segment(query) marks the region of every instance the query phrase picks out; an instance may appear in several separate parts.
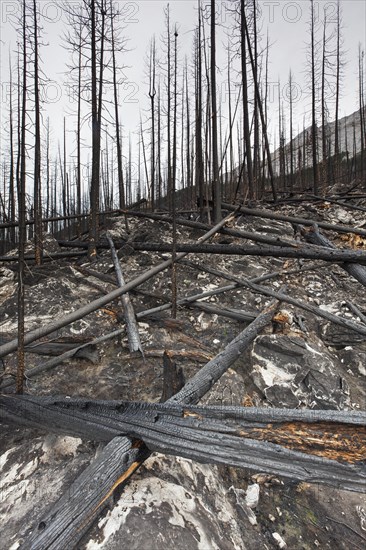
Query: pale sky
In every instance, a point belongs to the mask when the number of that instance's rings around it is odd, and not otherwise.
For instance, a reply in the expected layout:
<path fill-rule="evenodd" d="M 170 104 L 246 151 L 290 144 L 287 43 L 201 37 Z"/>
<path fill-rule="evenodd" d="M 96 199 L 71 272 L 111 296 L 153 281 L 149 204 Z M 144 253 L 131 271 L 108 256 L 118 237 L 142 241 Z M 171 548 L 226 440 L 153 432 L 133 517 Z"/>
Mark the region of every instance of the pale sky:
<path fill-rule="evenodd" d="M 272 124 L 272 133 L 277 123 L 278 103 L 278 78 L 281 82 L 281 93 L 286 108 L 287 78 L 291 67 L 298 96 L 295 106 L 295 119 L 301 124 L 309 105 L 309 88 L 305 80 L 306 44 L 309 40 L 308 32 L 310 0 L 283 1 L 259 0 L 262 16 L 260 25 L 265 45 L 267 28 L 271 45 L 269 61 L 269 91 L 270 97 L 269 114 Z M 144 61 L 151 37 L 155 33 L 159 50 L 160 46 L 159 38 L 164 31 L 164 9 L 166 2 L 152 0 L 124 2 L 116 0 L 122 10 L 123 35 L 128 39 L 129 51 L 120 55 L 119 61 L 127 66 L 125 70 L 126 82 L 122 90 L 121 118 L 126 133 L 135 131 L 138 124 L 140 109 L 147 109 L 149 105 L 148 90 L 144 73 Z M 56 0 L 38 0 L 41 14 L 49 19 L 43 23 L 44 31 L 43 42 L 49 44 L 41 49 L 42 65 L 44 72 L 49 79 L 42 94 L 49 101 L 45 108 L 45 117 L 50 116 L 54 146 L 62 139 L 63 116 L 76 108 L 75 98 L 66 92 L 63 81 L 71 79 L 66 73 L 66 63 L 70 62 L 70 56 L 61 46 L 61 36 L 64 26 L 62 11 Z M 365 49 L 366 41 L 366 2 L 362 0 L 342 0 L 344 48 L 346 62 L 342 89 L 341 116 L 349 114 L 358 108 L 357 89 L 357 55 L 359 42 Z M 16 51 L 16 33 L 13 26 L 14 18 L 20 8 L 17 0 L 2 0 L 0 4 L 1 14 L 1 90 L 2 112 L 1 129 L 7 126 L 7 101 L 9 88 L 8 51 Z M 171 24 L 177 23 L 179 32 L 178 41 L 180 62 L 186 55 L 191 58 L 193 33 L 197 21 L 196 1 L 186 0 L 170 1 Z M 223 94 L 222 99 L 223 114 L 227 108 L 226 85 L 222 80 L 226 78 L 226 55 L 224 47 L 227 42 L 225 27 L 232 27 L 231 0 L 217 1 L 218 9 L 217 23 L 223 27 L 218 33 L 218 69 L 222 71 L 222 77 L 218 76 L 218 85 Z M 330 25 L 335 21 L 337 1 L 314 1 L 315 11 L 321 21 L 325 8 Z M 6 146 L 7 141 L 2 130 L 3 139 L 2 150 Z M 68 116 L 67 123 L 71 128 L 74 122 Z M 13 75 L 15 76 L 15 55 L 13 55 Z M 330 103 L 330 120 L 333 118 Z M 211 4 L 208 0 L 202 4 Z M 240 75 L 234 77 L 239 81 Z"/>

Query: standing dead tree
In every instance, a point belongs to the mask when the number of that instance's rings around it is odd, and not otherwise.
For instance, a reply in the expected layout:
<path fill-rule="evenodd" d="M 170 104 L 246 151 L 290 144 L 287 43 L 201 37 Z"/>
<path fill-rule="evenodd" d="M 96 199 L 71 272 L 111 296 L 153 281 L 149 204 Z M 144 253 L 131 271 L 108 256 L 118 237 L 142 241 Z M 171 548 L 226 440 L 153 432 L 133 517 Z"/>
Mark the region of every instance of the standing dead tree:
<path fill-rule="evenodd" d="M 89 104 L 89 112 L 86 118 L 90 120 L 91 163 L 89 205 L 89 256 L 93 257 L 96 253 L 96 246 L 99 236 L 99 218 L 101 187 L 100 183 L 101 172 L 102 127 L 109 114 L 104 101 L 105 87 L 109 77 L 113 86 L 113 94 L 114 118 L 113 123 L 116 135 L 119 197 L 120 206 L 125 204 L 126 200 L 123 179 L 120 122 L 118 106 L 118 86 L 121 82 L 118 78 L 117 52 L 123 51 L 124 43 L 119 34 L 116 23 L 119 13 L 114 3 L 106 0 L 84 0 L 76 4 L 64 2 L 63 6 L 68 25 L 64 39 L 67 49 L 73 54 L 77 54 L 78 61 L 76 67 L 71 67 L 71 71 L 77 69 L 78 73 L 78 91 L 87 91 L 86 99 Z M 78 141 L 80 142 L 80 107 L 78 103 L 78 124 L 79 130 Z M 107 201 L 111 193 L 107 191 Z M 80 157 L 78 153 L 78 162 L 80 165 Z M 78 181 L 80 178 L 80 171 L 78 171 Z"/>
<path fill-rule="evenodd" d="M 115 38 L 114 23 L 115 15 L 112 8 L 112 0 L 110 6 L 111 30 L 111 45 L 112 51 L 113 73 L 113 92 L 114 96 L 115 118 L 116 143 L 117 153 L 118 184 L 119 194 L 119 206 L 121 209 L 125 208 L 126 203 L 124 181 L 123 175 L 122 154 L 119 113 L 118 90 L 118 84 L 117 71 L 118 69 L 116 61 L 116 49 Z"/>
<path fill-rule="evenodd" d="M 34 154 L 34 194 L 33 198 L 34 206 L 34 237 L 36 265 L 40 265 L 42 260 L 43 242 L 42 234 L 43 230 L 42 223 L 42 204 L 41 181 L 41 131 L 40 108 L 40 96 L 39 73 L 39 29 L 38 22 L 37 1 L 33 0 L 33 36 L 34 58 L 34 85 L 35 131 Z"/>
<path fill-rule="evenodd" d="M 26 128 L 27 106 L 27 25 L 26 0 L 23 0 L 22 27 L 22 58 L 23 62 L 22 73 L 22 99 L 19 153 L 20 160 L 19 163 L 20 168 L 18 186 L 18 206 L 19 228 L 19 245 L 18 290 L 17 302 L 18 312 L 18 335 L 16 347 L 18 350 L 17 358 L 18 362 L 17 369 L 17 383 L 16 385 L 17 393 L 22 393 L 23 389 L 24 371 L 25 367 L 24 360 L 25 359 L 24 352 L 25 340 L 24 331 L 25 309 L 25 290 L 24 285 L 25 263 L 24 257 L 25 253 L 26 229 L 25 221 L 26 219 L 26 203 L 25 199 L 26 189 Z"/>
<path fill-rule="evenodd" d="M 149 66 L 149 94 L 151 106 L 151 156 L 150 161 L 151 167 L 150 171 L 151 193 L 151 210 L 154 211 L 155 209 L 155 200 L 156 196 L 155 181 L 155 107 L 156 85 L 156 48 L 155 35 L 152 40 L 150 45 Z"/>
<path fill-rule="evenodd" d="M 210 64 L 211 86 L 211 106 L 212 128 L 212 157 L 213 179 L 214 216 L 215 223 L 218 223 L 222 219 L 221 204 L 221 183 L 219 173 L 218 150 L 217 112 L 217 107 L 216 72 L 216 23 L 215 0 L 211 0 L 211 15 L 210 19 L 211 23 L 211 57 Z"/>
<path fill-rule="evenodd" d="M 311 54 L 311 100 L 312 124 L 311 128 L 312 146 L 313 189 L 314 194 L 318 194 L 319 187 L 318 176 L 318 139 L 317 132 L 316 109 L 317 96 L 316 93 L 316 43 L 315 35 L 316 17 L 314 7 L 314 0 L 311 0 L 310 16 Z"/>

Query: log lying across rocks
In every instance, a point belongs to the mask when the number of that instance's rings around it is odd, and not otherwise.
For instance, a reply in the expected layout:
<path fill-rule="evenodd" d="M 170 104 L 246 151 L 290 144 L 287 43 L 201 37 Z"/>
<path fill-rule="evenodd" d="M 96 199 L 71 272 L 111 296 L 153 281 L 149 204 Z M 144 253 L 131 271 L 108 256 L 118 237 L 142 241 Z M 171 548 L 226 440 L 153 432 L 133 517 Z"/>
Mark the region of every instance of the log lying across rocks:
<path fill-rule="evenodd" d="M 6 421 L 98 441 L 107 441 L 122 435 L 142 439 L 149 449 L 163 453 L 176 455 L 199 461 L 247 468 L 276 474 L 302 481 L 322 483 L 354 491 L 364 491 L 366 482 L 366 468 L 363 462 L 366 458 L 366 413 L 360 412 L 243 408 L 239 407 L 191 407 L 169 403 L 165 405 L 114 401 L 95 401 L 87 399 L 21 396 L 0 397 L 0 418 Z"/>
<path fill-rule="evenodd" d="M 141 440 L 132 441 L 128 438 L 121 436 L 112 438 L 99 455 L 83 473 L 76 479 L 68 490 L 38 522 L 38 526 L 34 527 L 31 535 L 22 545 L 23 550 L 29 549 L 36 550 L 46 549 L 59 550 L 76 547 L 81 538 L 106 506 L 109 498 L 117 487 L 121 489 L 129 478 L 150 454 L 149 450 Z M 174 396 L 168 402 L 176 403 L 196 404 L 210 389 L 237 359 L 261 331 L 271 320 L 278 306 L 278 302 L 274 301 L 243 331 L 222 351 L 210 361 Z"/>
<path fill-rule="evenodd" d="M 322 246 L 327 247 L 333 250 L 337 250 L 337 248 L 325 237 L 320 233 L 316 224 L 314 224 L 309 230 L 305 230 L 305 228 L 301 228 L 301 233 L 307 242 L 313 244 Z M 348 273 L 364 286 L 366 286 L 366 266 L 346 262 L 341 264 L 341 267 Z"/>

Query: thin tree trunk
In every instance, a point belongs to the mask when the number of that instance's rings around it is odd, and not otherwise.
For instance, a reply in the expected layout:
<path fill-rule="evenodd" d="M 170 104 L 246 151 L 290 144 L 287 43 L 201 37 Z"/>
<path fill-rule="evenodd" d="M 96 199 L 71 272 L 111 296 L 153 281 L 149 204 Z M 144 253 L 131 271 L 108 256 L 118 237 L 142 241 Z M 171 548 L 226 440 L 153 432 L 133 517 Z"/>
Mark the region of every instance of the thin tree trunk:
<path fill-rule="evenodd" d="M 26 31 L 27 27 L 26 16 L 26 0 L 23 0 L 22 43 L 23 70 L 22 93 L 21 129 L 20 142 L 20 176 L 18 194 L 19 237 L 19 256 L 18 279 L 18 294 L 17 298 L 18 316 L 17 360 L 16 393 L 23 393 L 24 372 L 25 368 L 24 355 L 25 338 L 24 331 L 25 305 L 25 292 L 24 283 L 25 263 L 24 258 L 26 235 L 26 224 L 25 226 L 26 212 L 25 196 L 26 190 L 26 110 L 27 106 L 26 102 L 27 96 L 27 38 Z"/>
<path fill-rule="evenodd" d="M 216 223 L 220 221 L 222 217 L 221 204 L 221 186 L 219 174 L 218 151 L 217 119 L 216 81 L 216 25 L 215 0 L 211 0 L 211 59 L 210 63 L 211 75 L 211 99 L 212 111 L 211 115 L 212 119 L 212 154 L 213 176 L 213 187 L 214 209 L 214 219 Z"/>
<path fill-rule="evenodd" d="M 293 89 L 292 91 L 293 83 L 292 73 L 290 69 L 289 78 L 289 96 L 290 118 L 290 184 L 289 188 L 290 192 L 290 196 L 292 196 L 294 191 L 294 163 L 293 140 Z"/>
<path fill-rule="evenodd" d="M 149 69 L 149 80 L 150 78 L 149 94 L 151 105 L 151 157 L 150 162 L 151 166 L 150 170 L 151 192 L 151 209 L 154 213 L 155 209 L 155 197 L 156 193 L 155 186 L 155 103 L 156 89 L 155 85 L 156 73 L 156 53 L 155 36 L 151 42 L 150 50 Z"/>
<path fill-rule="evenodd" d="M 195 66 L 196 70 L 195 77 L 196 75 L 195 82 L 196 89 L 195 98 L 195 147 L 196 151 L 195 174 L 196 191 L 198 194 L 199 200 L 200 218 L 203 219 L 204 207 L 204 191 L 203 186 L 204 176 L 202 142 L 202 64 L 201 41 L 201 11 L 200 0 L 199 0 L 198 7 L 198 28 L 196 40 L 196 61 Z"/>
<path fill-rule="evenodd" d="M 124 209 L 126 205 L 124 184 L 123 177 L 122 154 L 121 140 L 120 131 L 119 112 L 118 103 L 118 90 L 117 71 L 115 50 L 114 29 L 114 16 L 112 12 L 112 0 L 111 3 L 111 28 L 112 50 L 113 76 L 114 107 L 115 113 L 115 127 L 116 137 L 117 159 L 118 180 L 119 198 L 119 205 L 120 209 Z"/>
<path fill-rule="evenodd" d="M 246 43 L 249 39 L 245 11 L 245 0 L 240 0 L 240 11 L 241 33 L 240 41 L 241 43 L 241 66 L 242 78 L 243 100 L 244 137 L 247 166 L 247 172 L 249 195 L 250 200 L 254 200 L 253 166 L 252 163 L 252 156 L 250 132 L 249 117 L 249 111 L 248 107 L 249 103 L 247 69 L 246 64 L 247 58 Z M 253 58 L 252 69 L 255 72 L 255 61 Z"/>
<path fill-rule="evenodd" d="M 318 195 L 319 188 L 318 181 L 317 149 L 318 143 L 317 136 L 316 113 L 316 91 L 315 68 L 315 23 L 314 0 L 311 0 L 311 71 L 312 105 L 312 153 L 313 175 L 313 190 L 314 194 Z"/>
<path fill-rule="evenodd" d="M 10 84 L 9 111 L 9 117 L 10 151 L 10 162 L 9 185 L 9 207 L 8 214 L 11 222 L 15 222 L 15 196 L 14 173 L 14 143 L 13 120 L 13 109 L 12 86 L 12 70 L 10 56 L 9 52 L 9 66 Z M 9 234 L 10 238 L 11 246 L 15 246 L 15 227 L 10 228 Z"/>
<path fill-rule="evenodd" d="M 40 265 L 42 261 L 43 243 L 42 232 L 43 234 L 42 221 L 42 210 L 41 187 L 41 141 L 40 114 L 39 78 L 39 63 L 38 40 L 37 3 L 33 0 L 33 13 L 34 25 L 33 30 L 34 52 L 34 94 L 35 116 L 35 132 L 34 155 L 34 221 L 35 219 L 34 230 L 35 258 L 36 265 Z"/>
<path fill-rule="evenodd" d="M 336 58 L 336 80 L 335 103 L 335 117 L 334 140 L 335 168 L 335 179 L 337 180 L 339 176 L 339 109 L 340 85 L 340 70 L 341 66 L 340 59 L 341 32 L 341 11 L 340 0 L 338 0 L 337 5 L 337 35 Z"/>
<path fill-rule="evenodd" d="M 176 251 L 177 237 L 176 214 L 176 185 L 177 163 L 177 43 L 178 33 L 175 27 L 174 38 L 174 104 L 173 127 L 173 162 L 172 185 L 172 215 L 173 219 L 172 232 L 172 238 L 173 242 L 172 255 L 171 281 L 172 299 L 172 307 L 171 314 L 173 319 L 175 319 L 177 315 L 177 280 Z"/>

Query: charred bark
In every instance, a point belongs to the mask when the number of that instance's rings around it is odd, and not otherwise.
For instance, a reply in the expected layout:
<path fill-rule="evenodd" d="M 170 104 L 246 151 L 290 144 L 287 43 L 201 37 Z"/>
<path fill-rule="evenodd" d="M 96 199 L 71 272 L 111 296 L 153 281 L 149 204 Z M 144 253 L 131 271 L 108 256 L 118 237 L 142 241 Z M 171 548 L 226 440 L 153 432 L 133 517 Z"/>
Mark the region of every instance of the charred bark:
<path fill-rule="evenodd" d="M 366 265 L 366 253 L 363 251 L 356 251 L 349 249 L 328 248 L 323 246 L 299 245 L 297 248 L 288 246 L 266 246 L 214 244 L 182 243 L 176 243 L 176 251 L 182 253 L 235 255 L 244 256 L 248 255 L 252 256 L 269 257 L 298 258 L 327 261 L 332 263 L 341 262 L 351 262 Z M 129 242 L 116 244 L 122 244 L 121 248 L 126 245 L 135 250 L 141 251 L 164 252 L 171 252 L 172 248 L 171 244 L 161 243 L 150 243 Z M 87 248 L 87 243 L 70 241 L 67 246 Z M 97 248 L 107 248 L 106 243 L 99 243 Z"/>
<path fill-rule="evenodd" d="M 359 229 L 352 226 L 337 224 L 332 224 L 313 220 L 300 217 L 287 216 L 266 210 L 243 207 L 240 207 L 239 211 L 244 214 L 251 216 L 288 222 L 292 224 L 300 224 L 310 226 L 317 222 L 319 227 L 324 229 L 342 233 L 353 233 L 365 237 L 366 235 L 366 230 Z M 237 210 L 237 207 L 223 202 L 222 207 L 229 211 L 233 211 Z"/>
<path fill-rule="evenodd" d="M 75 546 L 105 506 L 108 499 L 117 487 L 122 487 L 133 473 L 151 453 L 141 440 L 133 442 L 125 437 L 113 437 L 102 452 L 86 470 L 75 481 L 70 488 L 42 519 L 30 539 L 24 543 L 24 548 L 40 549 L 46 547 L 55 550 Z M 196 403 L 212 386 L 232 364 L 263 328 L 270 322 L 277 307 L 277 302 L 271 304 L 268 308 L 220 353 L 196 374 L 182 389 L 179 393 L 170 399 L 168 403 Z M 169 452 L 167 436 L 165 436 L 165 452 Z M 94 484 L 89 484 L 92 478 Z"/>
<path fill-rule="evenodd" d="M 181 456 L 201 462 L 222 464 L 269 472 L 293 479 L 324 484 L 363 493 L 366 479 L 366 470 L 363 462 L 366 457 L 366 414 L 362 412 L 348 412 L 245 408 L 239 407 L 217 407 L 213 406 L 195 407 L 174 404 L 174 396 L 166 405 L 113 401 L 96 401 L 78 398 L 30 397 L 5 396 L 0 398 L 0 410 L 3 421 L 59 432 L 88 439 L 107 441 L 122 435 L 144 440 L 150 450 Z"/>
<path fill-rule="evenodd" d="M 173 360 L 170 353 L 167 351 L 165 351 L 163 357 L 163 390 L 161 400 L 161 402 L 165 402 L 181 389 L 184 385 L 184 376 L 183 372 L 182 367 L 177 367 L 176 363 Z"/>
<path fill-rule="evenodd" d="M 122 287 L 111 292 L 105 296 L 99 298 L 77 310 L 68 314 L 61 318 L 53 321 L 47 325 L 34 330 L 26 334 L 24 338 L 24 344 L 28 344 L 61 328 L 83 317 L 105 305 L 148 280 L 158 273 L 165 270 L 172 264 L 172 260 L 169 259 L 156 266 L 142 274 Z M 199 239 L 200 242 L 207 240 L 229 221 L 231 220 L 232 216 L 228 216 L 219 223 Z M 15 339 L 8 343 L 0 346 L 0 358 L 16 350 L 18 345 L 18 340 Z M 177 260 L 182 259 L 187 254 L 177 254 Z"/>
<path fill-rule="evenodd" d="M 143 354 L 142 344 L 141 344 L 138 327 L 133 307 L 128 293 L 124 293 L 121 297 L 126 325 L 129 347 L 131 353 L 139 351 Z M 106 236 L 110 247 L 113 262 L 119 287 L 123 287 L 125 283 L 120 264 L 114 245 L 113 241 L 109 235 Z"/>
<path fill-rule="evenodd" d="M 303 228 L 301 228 L 301 233 L 307 242 L 313 244 L 322 246 L 327 247 L 333 250 L 338 250 L 335 246 L 319 232 L 316 224 L 314 224 L 312 228 L 307 231 Z M 343 269 L 353 277 L 364 286 L 366 286 L 366 268 L 362 265 L 351 263 L 346 262 L 340 265 Z"/>

